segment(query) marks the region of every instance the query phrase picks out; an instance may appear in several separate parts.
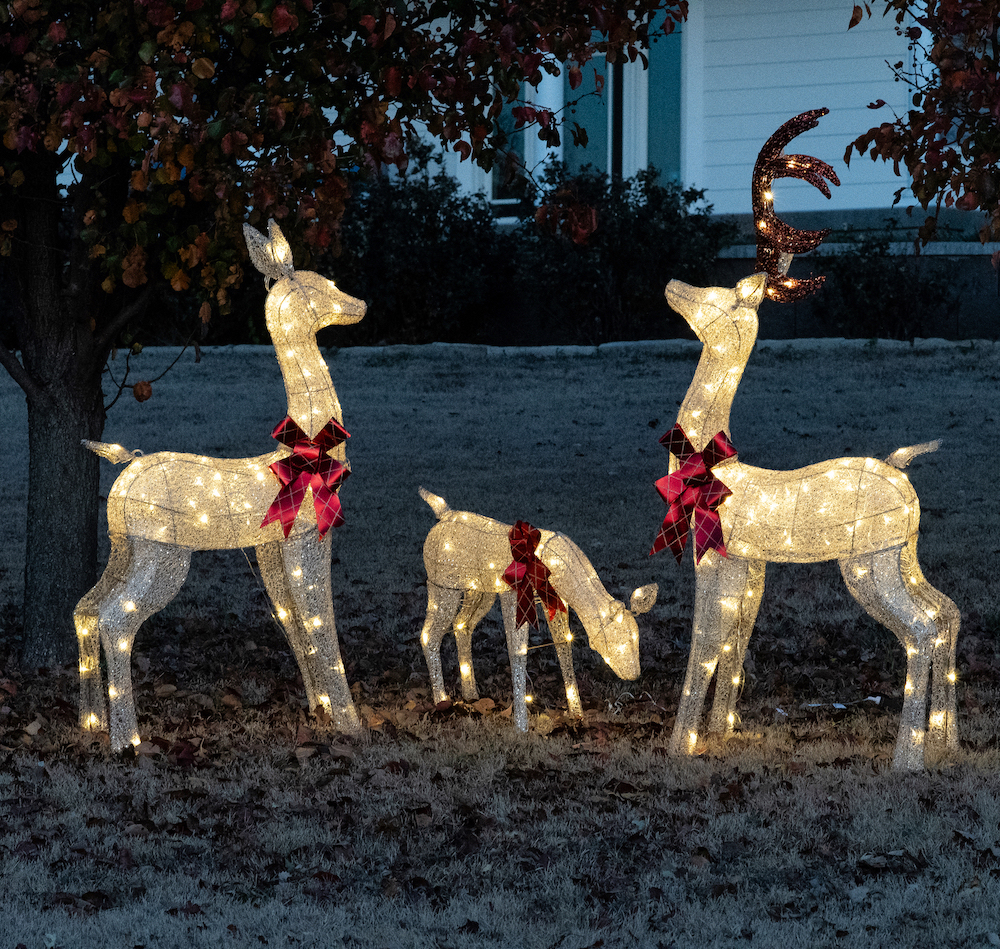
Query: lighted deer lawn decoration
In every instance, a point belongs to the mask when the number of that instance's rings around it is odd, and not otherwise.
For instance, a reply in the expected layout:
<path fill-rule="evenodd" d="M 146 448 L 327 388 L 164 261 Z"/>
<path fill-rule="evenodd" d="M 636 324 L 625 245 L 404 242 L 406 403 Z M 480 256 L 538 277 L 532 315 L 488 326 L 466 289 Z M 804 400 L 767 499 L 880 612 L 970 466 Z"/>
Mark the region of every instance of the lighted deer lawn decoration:
<path fill-rule="evenodd" d="M 734 289 L 700 289 L 672 280 L 665 290 L 669 305 L 685 318 L 704 346 L 674 429 L 661 440 L 671 451 L 669 475 L 657 484 L 670 508 L 653 550 L 670 545 L 679 561 L 690 521 L 695 535 L 696 593 L 691 651 L 670 747 L 675 754 L 693 753 L 708 684 L 715 674 L 716 690 L 708 731 L 727 733 L 733 729 L 744 656 L 762 598 L 766 563 L 838 561 L 849 591 L 868 613 L 895 633 L 906 653 L 907 669 L 900 725 L 893 758 L 894 769 L 919 769 L 926 753 L 956 746 L 955 651 L 960 615 L 953 602 L 924 579 L 917 558 L 919 503 L 915 490 L 900 469 L 915 455 L 937 447 L 936 443 L 898 450 L 885 462 L 869 458 L 841 458 L 790 471 L 773 471 L 742 464 L 729 440 L 731 404 L 758 333 L 757 309 L 770 282 L 764 272 L 741 281 Z M 770 206 L 770 178 L 808 168 L 807 180 L 824 165 L 813 159 L 781 156 L 779 147 L 759 159 L 754 186 L 768 193 L 761 203 Z M 758 233 L 767 233 L 773 249 L 802 246 L 780 236 L 792 230 L 772 216 L 758 220 Z M 779 287 L 796 292 L 798 284 L 783 282 L 790 253 L 777 271 Z M 930 676 L 930 715 L 926 710 Z"/>
<path fill-rule="evenodd" d="M 578 546 L 563 534 L 537 530 L 522 522 L 512 526 L 474 513 L 451 510 L 444 499 L 420 488 L 420 495 L 430 505 L 438 519 L 424 543 L 424 561 L 427 573 L 428 609 L 421 637 L 436 703 L 447 701 L 440 658 L 441 643 L 450 627 L 455 633 L 464 701 L 479 699 L 472 662 L 471 637 L 499 595 L 513 680 L 512 718 L 517 729 L 527 731 L 526 686 L 526 660 L 529 624 L 535 613 L 534 598 L 539 596 L 548 613 L 550 631 L 562 671 L 570 714 L 581 716 L 582 710 L 573 664 L 567 607 L 573 607 L 587 632 L 590 645 L 622 679 L 635 679 L 639 673 L 638 630 L 634 615 L 647 612 L 656 601 L 657 584 L 638 588 L 632 595 L 629 609 L 607 593 L 593 567 Z M 516 581 L 517 564 L 525 565 L 529 574 L 533 565 L 545 575 L 537 589 Z"/>
<path fill-rule="evenodd" d="M 130 655 L 135 635 L 143 621 L 169 603 L 184 583 L 193 550 L 255 548 L 263 580 L 301 671 L 310 708 L 328 713 L 337 729 L 353 733 L 360 728 L 340 655 L 331 594 L 331 539 L 327 532 L 342 521 L 337 491 L 347 473 L 341 407 L 315 337 L 322 327 L 355 323 L 365 315 L 366 304 L 340 291 L 332 282 L 314 273 L 294 271 L 290 247 L 273 221 L 267 238 L 246 225 L 244 230 L 252 261 L 270 286 L 266 302 L 266 320 L 288 395 L 287 416 L 272 433 L 282 444 L 270 454 L 233 460 L 164 451 L 140 457 L 116 445 L 86 442 L 85 446 L 116 463 L 131 462 L 115 481 L 107 499 L 111 557 L 102 578 L 78 603 L 74 616 L 80 655 L 81 696 L 80 721 L 84 729 L 109 729 L 115 751 L 140 740 L 131 685 Z M 107 713 L 99 662 L 103 645 L 109 678 L 110 718 Z"/>

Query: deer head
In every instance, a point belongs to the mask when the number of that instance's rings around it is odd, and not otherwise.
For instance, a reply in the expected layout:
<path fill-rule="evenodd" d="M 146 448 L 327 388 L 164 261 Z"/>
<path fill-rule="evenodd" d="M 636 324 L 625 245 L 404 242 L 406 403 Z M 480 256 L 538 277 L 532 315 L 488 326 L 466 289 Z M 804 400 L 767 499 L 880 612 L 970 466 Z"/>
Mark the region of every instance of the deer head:
<path fill-rule="evenodd" d="M 805 155 L 785 155 L 782 150 L 790 141 L 805 131 L 817 127 L 819 118 L 830 111 L 824 108 L 805 112 L 785 122 L 765 143 L 758 156 L 753 173 L 752 186 L 753 215 L 757 237 L 757 270 L 768 273 L 767 296 L 777 302 L 791 302 L 802 298 L 819 289 L 826 277 L 811 277 L 801 280 L 788 277 L 787 272 L 793 255 L 815 249 L 829 233 L 829 229 L 805 230 L 792 227 L 778 218 L 774 210 L 771 186 L 774 179 L 782 177 L 798 178 L 809 182 L 830 199 L 831 193 L 825 178 L 839 186 L 839 179 L 832 167 L 821 160 Z"/>
<path fill-rule="evenodd" d="M 275 221 L 270 220 L 267 237 L 245 223 L 243 229 L 251 261 L 262 274 L 269 292 L 265 316 L 268 328 L 273 340 L 283 339 L 290 334 L 312 334 L 330 325 L 349 325 L 363 319 L 367 304 L 339 290 L 333 281 L 309 271 L 296 271 L 293 265 L 291 248 Z"/>

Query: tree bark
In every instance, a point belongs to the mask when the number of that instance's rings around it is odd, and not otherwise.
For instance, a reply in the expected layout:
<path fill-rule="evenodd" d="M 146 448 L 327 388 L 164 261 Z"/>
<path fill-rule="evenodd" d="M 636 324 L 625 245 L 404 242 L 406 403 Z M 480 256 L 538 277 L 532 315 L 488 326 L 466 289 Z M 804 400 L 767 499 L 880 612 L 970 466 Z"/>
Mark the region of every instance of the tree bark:
<path fill-rule="evenodd" d="M 66 267 L 65 226 L 56 180 L 59 165 L 50 157 L 51 166 L 28 178 L 15 205 L 18 238 L 12 258 L 20 291 L 20 306 L 13 315 L 21 363 L 7 352 L 4 362 L 26 393 L 28 412 L 28 498 L 25 528 L 25 586 L 22 667 L 31 669 L 74 661 L 76 649 L 72 615 L 76 602 L 97 579 L 98 459 L 79 444 L 83 438 L 99 439 L 105 422 L 100 372 L 104 361 L 96 345 L 87 299 L 87 275 Z"/>
<path fill-rule="evenodd" d="M 26 526 L 24 632 L 21 666 L 32 669 L 75 661 L 76 645 L 72 616 L 77 600 L 96 582 L 97 570 L 99 459 L 80 445 L 82 438 L 99 439 L 103 427 L 104 411 L 100 384 L 88 391 L 55 383 L 28 401 L 29 488 Z"/>

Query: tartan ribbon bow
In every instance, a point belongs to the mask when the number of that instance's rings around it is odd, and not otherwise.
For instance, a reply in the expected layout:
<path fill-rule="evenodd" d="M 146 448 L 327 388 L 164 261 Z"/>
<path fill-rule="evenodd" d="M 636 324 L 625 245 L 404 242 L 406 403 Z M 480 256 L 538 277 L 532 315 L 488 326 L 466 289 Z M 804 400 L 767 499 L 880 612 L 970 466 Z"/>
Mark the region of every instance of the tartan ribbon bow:
<path fill-rule="evenodd" d="M 508 534 L 513 560 L 503 573 L 503 580 L 516 592 L 516 626 L 519 627 L 527 623 L 538 629 L 537 613 L 534 606 L 534 596 L 538 596 L 551 621 L 557 611 L 566 611 L 565 605 L 549 581 L 550 569 L 536 556 L 535 551 L 541 540 L 541 532 L 527 522 L 519 520 L 513 526 Z"/>
<path fill-rule="evenodd" d="M 650 551 L 651 555 L 669 546 L 679 564 L 686 544 L 689 526 L 694 536 L 695 559 L 697 564 L 708 550 L 714 550 L 727 557 L 721 521 L 716 509 L 733 492 L 709 470 L 720 462 L 736 456 L 737 452 L 724 431 L 718 432 L 701 452 L 696 452 L 679 423 L 659 439 L 665 447 L 678 458 L 680 465 L 676 471 L 656 481 L 656 488 L 668 506 L 667 514 Z"/>
<path fill-rule="evenodd" d="M 275 462 L 269 466 L 282 486 L 261 523 L 262 528 L 275 521 L 280 521 L 284 535 L 287 539 L 307 491 L 311 486 L 320 539 L 324 538 L 329 529 L 341 525 L 344 520 L 337 491 L 351 471 L 347 466 L 327 455 L 330 450 L 343 443 L 350 434 L 332 417 L 315 437 L 310 439 L 290 416 L 286 416 L 272 431 L 272 437 L 291 449 L 292 454 Z"/>

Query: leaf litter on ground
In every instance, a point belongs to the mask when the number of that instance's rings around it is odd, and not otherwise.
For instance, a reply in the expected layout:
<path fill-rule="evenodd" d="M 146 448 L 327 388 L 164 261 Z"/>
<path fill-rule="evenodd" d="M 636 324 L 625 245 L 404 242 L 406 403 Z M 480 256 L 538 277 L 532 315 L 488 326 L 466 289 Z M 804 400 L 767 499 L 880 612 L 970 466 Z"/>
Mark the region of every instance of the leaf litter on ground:
<path fill-rule="evenodd" d="M 513 439 L 468 439 L 485 407 L 469 386 L 445 423 L 433 421 L 447 401 L 421 386 L 422 361 L 452 358 L 418 351 L 401 374 L 338 353 L 330 362 L 348 414 L 371 436 L 354 450 L 348 529 L 337 540 L 334 569 L 338 634 L 365 732 L 359 740 L 336 736 L 305 712 L 304 688 L 251 564 L 241 557 L 202 556 L 185 591 L 139 632 L 133 670 L 143 743 L 123 756 L 111 755 L 106 738 L 77 731 L 75 669 L 51 669 L 26 677 L 16 666 L 17 609 L 0 611 L 0 856 L 12 944 L 65 946 L 163 944 L 206 945 L 507 946 L 514 931 L 526 946 L 685 945 L 694 932 L 699 945 L 871 945 L 888 940 L 993 945 L 1000 859 L 1000 809 L 995 792 L 1000 718 L 997 575 L 968 560 L 969 547 L 991 556 L 1000 551 L 996 520 L 983 505 L 955 505 L 950 486 L 961 483 L 968 499 L 993 497 L 985 472 L 943 453 L 912 473 L 924 510 L 921 556 L 925 571 L 963 610 L 958 656 L 961 751 L 921 774 L 890 773 L 905 661 L 896 640 L 852 604 L 835 568 L 774 567 L 748 655 L 738 732 L 727 742 L 705 735 L 693 760 L 675 761 L 665 753 L 687 657 L 692 593 L 690 567 L 659 563 L 631 550 L 662 515 L 650 486 L 666 462 L 648 443 L 651 405 L 665 418 L 685 387 L 688 364 L 601 351 L 582 371 L 573 358 L 547 354 L 529 367 L 462 350 L 461 358 L 490 392 L 489 416 L 518 419 Z M 485 619 L 474 645 L 480 700 L 433 703 L 418 643 L 425 605 L 419 550 L 432 519 L 414 495 L 417 480 L 439 490 L 453 505 L 511 519 L 524 514 L 575 537 L 615 596 L 658 578 L 661 599 L 641 626 L 642 672 L 637 683 L 621 683 L 586 646 L 582 629 L 574 655 L 585 715 L 569 718 L 558 664 L 552 648 L 531 651 L 532 733 L 521 737 L 509 723 L 510 674 L 496 616 Z M 788 362 L 765 349 L 755 356 L 734 410 L 734 433 L 757 430 L 755 463 L 806 464 L 816 445 L 878 454 L 940 433 L 972 444 L 976 426 L 942 407 L 974 392 L 988 415 L 996 412 L 998 357 L 988 346 L 972 357 L 945 346 L 913 363 L 906 350 L 888 347 L 863 356 L 872 384 L 856 395 L 841 384 L 859 357 L 804 359 L 804 379 L 790 379 Z M 879 381 L 917 373 L 920 379 L 941 377 L 953 390 L 947 398 L 911 385 L 916 425 L 897 432 L 870 404 Z M 758 407 L 784 388 L 815 436 L 804 442 L 774 425 Z M 614 443 L 641 464 L 595 467 L 593 454 Z M 406 447 L 413 424 L 424 434 L 425 471 Z M 385 390 L 421 412 L 385 414 Z M 627 377 L 610 414 L 604 404 L 613 379 Z M 843 387 L 835 413 L 814 394 Z M 267 353 L 241 370 L 265 379 Z M 454 689 L 455 651 L 449 644 L 443 657 Z M 364 469 L 387 473 L 377 488 Z M 215 430 L 204 450 L 227 441 Z M 550 409 L 515 415 L 525 403 Z M 180 445 L 187 429 L 163 436 Z M 577 420 L 567 438 L 559 419 Z M 158 447 L 139 431 L 136 446 Z"/>

